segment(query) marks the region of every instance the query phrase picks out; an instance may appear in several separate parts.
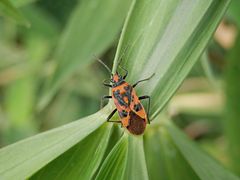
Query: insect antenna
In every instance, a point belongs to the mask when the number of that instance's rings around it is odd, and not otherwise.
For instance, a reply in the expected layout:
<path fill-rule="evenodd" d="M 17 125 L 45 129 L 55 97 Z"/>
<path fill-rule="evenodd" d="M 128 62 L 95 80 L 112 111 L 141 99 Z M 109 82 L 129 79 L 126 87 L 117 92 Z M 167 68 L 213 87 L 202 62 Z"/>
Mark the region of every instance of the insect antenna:
<path fill-rule="evenodd" d="M 95 59 L 99 62 L 107 69 L 111 76 L 112 75 L 113 75 L 109 67 L 100 59 L 94 55 Z"/>

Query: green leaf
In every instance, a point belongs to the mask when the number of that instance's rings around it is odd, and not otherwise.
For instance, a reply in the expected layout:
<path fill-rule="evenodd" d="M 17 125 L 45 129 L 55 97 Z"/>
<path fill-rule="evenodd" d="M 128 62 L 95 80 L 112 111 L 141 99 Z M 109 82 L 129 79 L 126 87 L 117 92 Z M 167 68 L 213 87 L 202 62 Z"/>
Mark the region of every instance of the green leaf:
<path fill-rule="evenodd" d="M 218 87 L 216 82 L 217 82 L 216 76 L 215 78 L 214 73 L 211 67 L 210 61 L 206 52 L 204 53 L 203 53 L 200 59 L 202 68 L 203 68 L 205 74 L 208 79 L 211 83 L 212 85 L 216 86 L 217 89 Z"/>
<path fill-rule="evenodd" d="M 108 147 L 107 147 L 104 159 L 106 159 L 106 158 L 108 155 L 112 150 L 119 140 L 121 139 L 123 135 L 122 128 L 119 128 L 121 127 L 117 124 L 113 123 L 113 127 L 112 132 L 108 145 Z"/>
<path fill-rule="evenodd" d="M 5 15 L 3 16 L 9 17 L 13 19 L 18 23 L 22 25 L 24 25 L 28 27 L 30 26 L 29 22 L 23 16 L 18 9 L 15 8 L 9 0 L 1 0 L 0 3 L 0 15 Z"/>
<path fill-rule="evenodd" d="M 183 0 L 182 1 L 176 0 L 165 1 L 157 0 L 139 0 L 132 4 L 123 31 L 119 44 L 114 64 L 115 70 L 117 66 L 117 62 L 124 53 L 123 62 L 124 66 L 128 68 L 130 75 L 128 80 L 133 81 L 151 75 L 154 71 L 156 74 L 147 85 L 141 88 L 141 93 L 152 95 L 153 100 L 152 116 L 156 116 L 179 86 L 190 70 L 202 52 L 226 9 L 229 2 L 228 0 L 214 1 L 216 0 L 197 0 L 193 1 Z M 51 96 L 59 87 L 80 65 L 84 67 L 90 60 L 92 53 L 98 54 L 104 50 L 110 42 L 110 37 L 114 36 L 109 27 L 111 23 L 105 23 L 116 18 L 115 13 L 120 14 L 122 20 L 130 5 L 129 1 L 125 4 L 126 1 L 115 1 L 105 0 L 100 2 L 92 1 L 83 1 L 76 9 L 82 11 L 75 11 L 73 15 L 70 23 L 64 34 L 56 56 L 60 63 L 58 65 L 50 86 L 51 91 L 47 94 L 47 98 L 43 100 L 44 104 L 49 101 Z M 27 178 L 66 151 L 75 145 L 92 132 L 103 123 L 108 114 L 113 107 L 108 107 L 109 112 L 103 111 L 91 116 L 51 131 L 36 136 L 0 150 L 0 176 L 4 179 L 10 179 L 16 177 L 23 178 Z M 103 164 L 97 177 L 108 177 L 112 175 L 119 175 L 119 178 L 130 179 L 148 179 L 148 173 L 146 165 L 142 136 L 138 137 L 128 135 L 128 141 L 124 140 L 115 146 Z M 233 177 L 226 171 L 209 158 L 188 144 L 186 145 L 191 151 L 183 147 L 185 140 L 174 136 L 173 141 L 178 148 L 182 155 L 193 168 L 196 174 L 201 177 Z M 114 166 L 115 162 L 120 164 L 120 170 Z M 79 33 L 79 27 L 83 27 L 84 33 Z M 91 5 L 99 4 L 98 8 L 91 8 Z M 203 167 L 197 163 L 204 161 Z M 187 158 L 185 154 L 194 154 Z M 213 168 L 213 172 L 206 172 L 211 168 Z M 183 143 L 177 144 L 176 139 Z M 107 14 L 107 9 L 113 14 Z M 122 53 L 127 46 L 127 52 Z M 171 148 L 166 145 L 166 151 Z M 127 155 L 126 166 L 125 165 L 126 151 Z M 80 18 L 80 15 L 87 15 Z M 217 172 L 216 169 L 224 172 Z M 112 8 L 112 4 L 117 5 Z M 118 26 L 114 26 L 116 31 Z M 193 158 L 197 162 L 192 162 Z M 123 8 L 122 4 L 127 5 Z M 120 11 L 122 8 L 126 11 Z M 209 166 L 205 164 L 207 162 Z"/>
<path fill-rule="evenodd" d="M 232 0 L 230 4 L 229 8 L 226 14 L 228 18 L 229 17 L 232 21 L 233 20 L 235 24 L 236 24 L 239 29 L 240 27 L 240 13 L 239 8 L 240 4 L 239 0 Z"/>
<path fill-rule="evenodd" d="M 199 176 L 200 179 L 207 180 L 217 180 L 222 179 L 235 180 L 240 179 L 228 171 L 214 160 L 214 159 L 201 150 L 197 145 L 188 139 L 187 139 L 185 135 L 172 124 L 171 125 L 170 123 L 166 125 L 169 133 L 172 138 L 173 142 L 175 143 L 179 150 L 198 176 Z"/>
<path fill-rule="evenodd" d="M 164 126 L 157 126 L 146 132 L 144 136 L 144 147 L 147 165 L 147 167 L 149 174 L 149 179 L 153 180 L 178 179 L 180 178 L 185 180 L 189 180 L 200 179 L 195 173 L 184 157 L 181 154 L 176 146 L 173 142 L 167 130 Z"/>
<path fill-rule="evenodd" d="M 228 61 L 225 74 L 225 80 L 226 80 L 225 84 L 226 104 L 224 109 L 225 111 L 225 115 L 223 123 L 224 123 L 224 129 L 227 140 L 229 144 L 227 145 L 229 145 L 228 149 L 230 153 L 231 162 L 235 171 L 240 175 L 240 144 L 239 140 L 240 136 L 240 130 L 239 132 L 240 123 L 239 119 L 240 115 L 240 105 L 239 101 L 240 95 L 240 86 L 239 82 L 240 70 L 240 64 L 239 60 L 240 52 L 240 36 L 239 34 L 236 40 L 235 45 L 230 51 L 227 57 Z"/>
<path fill-rule="evenodd" d="M 165 1 L 157 0 L 147 0 L 143 1 L 137 1 L 134 7 L 128 22 L 126 24 L 120 41 L 115 59 L 117 61 L 122 53 L 124 54 L 122 63 L 129 71 L 128 81 L 133 82 L 148 77 L 155 72 L 155 76 L 138 91 L 142 94 L 148 94 L 155 100 L 152 102 L 151 113 L 152 117 L 156 116 L 165 105 L 180 85 L 191 69 L 203 51 L 222 17 L 230 1 L 226 0 L 217 1 L 213 0 L 198 0 L 192 1 L 184 0 L 180 1 L 176 0 Z M 115 61 L 114 70 L 116 69 L 117 63 Z M 125 53 L 124 50 L 128 47 Z"/>
<path fill-rule="evenodd" d="M 144 179 L 144 180 L 148 179 L 148 175 L 146 165 L 143 146 L 143 137 L 141 136 L 136 137 L 125 133 L 107 157 L 102 166 L 96 179 L 117 179 L 130 179 L 140 179 L 138 180 Z"/>
<path fill-rule="evenodd" d="M 9 136 L 8 139 L 11 143 L 16 141 L 24 137 L 32 135 L 36 133 L 36 125 L 34 121 L 32 119 L 34 97 L 35 88 L 35 84 L 33 78 L 29 76 L 30 77 L 19 78 L 21 79 L 16 80 L 6 87 L 6 94 L 4 99 L 5 101 L 4 102 L 6 110 L 5 110 L 9 123 L 9 127 L 8 132 Z M 18 103 L 15 102 L 24 102 L 20 107 Z"/>
<path fill-rule="evenodd" d="M 107 115 L 105 115 L 110 113 L 108 106 L 100 112 L 60 127 L 31 137 L 1 149 L 0 152 L 0 175 L 1 179 L 12 179 L 17 177 L 20 179 L 25 179 L 30 176 L 60 155 L 79 142 L 88 135 L 100 126 L 106 119 Z"/>
<path fill-rule="evenodd" d="M 106 124 L 100 128 L 96 131 L 91 134 L 82 141 L 63 154 L 46 166 L 35 175 L 31 179 L 77 179 L 81 176 L 81 179 L 91 179 L 98 168 L 104 155 L 109 139 L 110 134 L 111 136 L 111 130 L 112 126 L 110 124 Z"/>
<path fill-rule="evenodd" d="M 94 1 L 84 0 L 79 3 L 73 13 L 65 30 L 63 34 L 55 55 L 55 60 L 57 60 L 57 66 L 52 78 L 48 84 L 47 90 L 44 92 L 46 93 L 39 105 L 40 109 L 44 107 L 50 100 L 60 86 L 75 72 L 79 70 L 79 68 L 84 68 L 88 64 L 93 61 L 94 54 L 98 55 L 104 51 L 117 37 L 117 33 L 121 30 L 121 26 L 131 4 L 131 0 L 100 0 Z"/>
<path fill-rule="evenodd" d="M 128 145 L 128 138 L 126 134 L 122 136 L 122 137 L 114 147 L 107 157 L 104 161 L 95 179 L 97 180 L 108 179 L 108 180 L 123 179 L 124 172 L 126 164 L 127 159 Z"/>
<path fill-rule="evenodd" d="M 151 129 L 144 134 L 144 147 L 146 159 L 147 167 L 149 174 L 149 179 L 154 180 L 161 180 L 168 179 L 168 176 L 166 164 L 164 164 L 164 156 L 163 149 L 160 139 L 160 133 L 152 129 Z"/>
<path fill-rule="evenodd" d="M 127 179 L 134 180 L 134 179 L 141 180 L 145 180 L 149 179 L 148 176 L 144 152 L 143 141 L 143 136 L 137 136 L 129 135 L 128 140 L 128 152 L 127 157 L 128 155 L 127 162 L 125 169 L 125 174 L 123 179 Z"/>
<path fill-rule="evenodd" d="M 21 7 L 32 3 L 36 1 L 37 0 L 10 0 L 12 4 L 16 7 Z"/>

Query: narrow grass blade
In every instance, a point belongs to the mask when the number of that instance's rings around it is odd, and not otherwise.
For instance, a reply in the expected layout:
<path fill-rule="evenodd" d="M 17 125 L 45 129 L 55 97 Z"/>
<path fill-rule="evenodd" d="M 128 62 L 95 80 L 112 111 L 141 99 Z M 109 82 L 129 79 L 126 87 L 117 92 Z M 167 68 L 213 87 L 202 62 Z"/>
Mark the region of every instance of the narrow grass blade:
<path fill-rule="evenodd" d="M 148 172 L 149 172 L 149 179 L 153 180 L 178 179 L 180 178 L 186 180 L 198 180 L 199 178 L 185 159 L 181 154 L 175 144 L 173 143 L 171 138 L 165 127 L 161 126 L 158 126 L 145 133 L 144 138 L 144 146 Z"/>
<path fill-rule="evenodd" d="M 106 124 L 91 134 L 82 141 L 76 145 L 60 156 L 34 175 L 31 179 L 77 179 L 81 176 L 81 179 L 92 179 L 94 174 L 98 168 L 101 162 L 108 144 L 109 138 L 111 134 L 111 124 Z"/>
<path fill-rule="evenodd" d="M 239 178 L 234 175 L 230 172 L 228 171 L 211 157 L 204 152 L 195 144 L 189 140 L 188 140 L 186 136 L 172 124 L 167 124 L 167 129 L 173 141 L 176 145 L 176 146 L 182 154 L 183 156 L 193 169 L 200 179 L 205 180 L 217 180 L 222 179 L 235 180 L 239 180 Z"/>
<path fill-rule="evenodd" d="M 12 179 L 17 177 L 20 179 L 25 179 L 33 174 L 44 166 L 79 142 L 105 122 L 107 115 L 110 112 L 109 107 L 107 107 L 101 111 L 97 113 L 87 117 L 52 130 L 31 137 L 1 149 L 0 152 L 0 179 Z"/>
<path fill-rule="evenodd" d="M 128 22 L 126 22 L 124 32 L 121 38 L 115 60 L 119 60 L 120 54 L 122 54 L 125 48 L 128 47 L 124 54 L 122 63 L 124 67 L 129 70 L 129 74 L 128 81 L 133 83 L 140 79 L 146 78 L 155 73 L 154 77 L 138 90 L 140 94 L 149 94 L 154 100 L 152 103 L 151 113 L 153 117 L 157 115 L 180 85 L 191 69 L 203 51 L 222 17 L 230 1 L 226 0 L 217 1 L 213 0 L 197 0 L 193 1 L 185 0 L 180 1 L 176 0 L 163 1 L 161 0 L 146 0 L 144 1 L 136 1 Z M 115 70 L 118 63 L 115 62 Z"/>
<path fill-rule="evenodd" d="M 147 167 L 149 174 L 149 179 L 154 180 L 163 180 L 168 179 L 167 167 L 164 160 L 164 156 L 162 144 L 160 144 L 160 134 L 153 129 L 151 129 L 144 134 L 144 146 L 146 161 Z"/>
<path fill-rule="evenodd" d="M 127 158 L 128 156 L 127 162 L 127 166 L 126 164 L 124 179 L 135 180 L 135 179 L 140 180 L 147 180 L 149 179 L 147 169 L 145 158 L 143 143 L 143 136 L 140 136 L 136 137 L 132 135 L 129 135 L 128 138 L 128 151 Z"/>
<path fill-rule="evenodd" d="M 209 59 L 207 55 L 207 52 L 203 53 L 200 59 L 201 61 L 201 65 L 203 69 L 206 76 L 211 83 L 213 85 L 217 88 L 218 87 L 216 81 L 217 83 L 217 80 L 211 67 Z"/>
<path fill-rule="evenodd" d="M 104 161 L 95 179 L 98 180 L 108 179 L 109 180 L 114 180 L 119 179 L 119 180 L 123 179 L 124 171 L 126 167 L 127 156 L 128 148 L 128 139 L 127 135 L 123 135 L 122 137 L 114 147 L 107 157 Z"/>

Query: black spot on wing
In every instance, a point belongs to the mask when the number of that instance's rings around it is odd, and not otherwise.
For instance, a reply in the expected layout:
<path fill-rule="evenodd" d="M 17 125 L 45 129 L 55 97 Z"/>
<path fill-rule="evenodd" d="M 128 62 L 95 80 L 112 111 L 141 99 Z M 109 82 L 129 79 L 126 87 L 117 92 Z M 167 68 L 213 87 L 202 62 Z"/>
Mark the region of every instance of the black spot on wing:
<path fill-rule="evenodd" d="M 122 94 L 121 95 L 120 90 L 117 90 L 113 92 L 113 95 L 116 100 L 117 98 L 117 100 L 119 104 L 120 105 L 126 107 L 128 107 L 128 102 L 127 104 L 124 100 L 124 94 Z"/>
<path fill-rule="evenodd" d="M 120 90 L 117 90 L 113 92 L 113 95 L 117 100 L 120 105 L 125 107 L 129 107 L 132 99 L 131 96 L 132 91 L 132 87 L 129 85 L 127 85 L 123 87 L 125 91 L 122 93 L 120 93 Z M 126 100 L 125 98 L 126 96 Z"/>
<path fill-rule="evenodd" d="M 122 106 L 125 106 L 125 104 L 122 97 L 120 93 L 120 90 L 119 89 L 115 91 L 113 91 L 113 95 L 116 100 L 117 98 L 118 103 Z"/>
<path fill-rule="evenodd" d="M 128 112 L 124 110 L 120 111 L 119 110 L 119 114 L 120 118 L 123 118 L 128 116 Z"/>
<path fill-rule="evenodd" d="M 125 91 L 124 96 L 126 96 L 128 100 L 128 106 L 129 106 L 132 100 L 132 87 L 129 85 L 125 86 L 124 85 L 124 89 Z"/>
<path fill-rule="evenodd" d="M 142 109 L 142 106 L 139 102 L 138 104 L 134 104 L 134 110 L 137 112 Z"/>

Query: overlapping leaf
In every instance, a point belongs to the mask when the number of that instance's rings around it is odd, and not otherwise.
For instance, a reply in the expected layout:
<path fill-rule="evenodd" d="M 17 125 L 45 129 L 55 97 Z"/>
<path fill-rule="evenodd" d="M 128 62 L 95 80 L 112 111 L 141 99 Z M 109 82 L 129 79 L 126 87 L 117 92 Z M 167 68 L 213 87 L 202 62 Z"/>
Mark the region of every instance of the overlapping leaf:
<path fill-rule="evenodd" d="M 105 120 L 109 111 L 106 109 L 90 116 L 68 124 L 64 126 L 54 129 L 26 139 L 18 142 L 12 145 L 6 147 L 0 150 L 0 177 L 3 179 L 10 179 L 18 177 L 20 179 L 24 179 L 30 176 L 38 170 L 76 144 L 100 126 Z"/>
<path fill-rule="evenodd" d="M 198 176 L 200 179 L 209 180 L 217 180 L 222 179 L 235 180 L 239 180 L 239 178 L 228 171 L 222 166 L 219 164 L 212 158 L 204 152 L 195 144 L 186 138 L 186 136 L 172 124 L 167 124 L 167 129 L 173 141 L 184 157 Z"/>
<path fill-rule="evenodd" d="M 121 38 L 121 42 L 116 59 L 120 56 L 118 55 L 124 52 L 125 47 L 129 47 L 124 54 L 122 64 L 129 70 L 130 74 L 128 79 L 130 82 L 134 82 L 140 79 L 145 78 L 155 73 L 155 76 L 148 82 L 140 88 L 139 92 L 142 94 L 150 94 L 153 100 L 151 111 L 152 117 L 156 116 L 164 106 L 180 85 L 203 51 L 216 28 L 230 1 L 223 0 L 219 1 L 211 0 L 200 0 L 192 1 L 184 0 L 180 1 L 176 0 L 165 1 L 157 0 L 148 0 L 144 1 L 137 1 L 130 18 L 126 26 L 125 32 Z"/>
<path fill-rule="evenodd" d="M 176 146 L 173 142 L 165 127 L 161 125 L 159 126 L 161 127 L 156 127 L 147 132 L 145 138 L 144 137 L 145 151 L 146 161 L 149 174 L 149 178 L 152 180 L 179 179 L 177 178 L 181 177 L 181 179 L 190 180 L 195 180 L 199 179 L 199 178 L 193 170 L 186 160 L 181 154 L 177 147 Z"/>
<path fill-rule="evenodd" d="M 121 55 L 126 47 L 128 47 L 124 54 L 122 63 L 129 70 L 130 74 L 128 80 L 131 82 L 150 75 L 154 72 L 157 73 L 146 86 L 139 88 L 139 92 L 146 94 L 152 95 L 153 100 L 152 117 L 156 116 L 179 86 L 198 58 L 206 46 L 210 38 L 228 5 L 229 1 L 225 0 L 218 1 L 212 0 L 197 0 L 193 1 L 183 0 L 171 0 L 167 1 L 157 0 L 140 0 L 133 3 L 123 30 L 116 57 L 116 61 Z M 0 150 L 0 176 L 6 179 L 17 177 L 22 178 L 28 177 L 73 146 L 101 125 L 113 107 L 108 106 L 107 110 L 101 111 L 96 114 L 62 127 L 36 136 Z M 85 31 L 76 36 L 74 35 L 79 32 L 75 27 L 78 16 L 74 17 L 78 12 L 73 15 L 73 19 L 61 42 L 59 50 L 56 56 L 61 60 L 53 79 L 51 86 L 52 90 L 56 89 L 63 81 L 67 77 L 80 65 L 86 64 L 90 57 L 92 52 L 97 53 L 101 52 L 107 45 L 110 41 L 105 39 L 104 35 L 109 32 L 104 27 L 108 21 L 108 16 L 103 13 L 102 16 L 94 11 L 95 2 L 101 4 L 99 11 L 105 12 L 107 5 L 109 1 L 93 1 L 89 6 L 84 2 L 81 8 L 88 16 L 93 18 L 91 31 Z M 97 177 L 112 177 L 108 168 L 113 169 L 113 172 L 121 178 L 124 171 L 124 178 L 133 179 L 148 179 L 149 177 L 146 165 L 142 137 L 136 137 L 129 135 L 128 140 L 124 136 L 107 157 L 102 166 Z M 196 148 L 188 144 L 177 131 L 168 128 L 174 142 L 199 177 L 209 179 L 218 177 L 231 178 L 236 178 L 229 173 L 224 174 L 224 169 L 208 157 L 202 154 Z M 121 8 L 129 8 L 129 2 L 122 6 L 120 1 L 112 1 L 118 8 L 110 11 L 119 13 Z M 78 41 L 78 37 L 82 37 L 81 43 L 85 40 L 84 52 L 82 52 Z M 117 167 L 113 167 L 112 161 L 121 163 L 119 165 L 123 171 L 117 172 Z M 201 167 L 198 163 L 200 156 L 204 162 L 211 165 Z M 210 173 L 204 173 L 204 170 L 212 168 L 215 170 Z M 92 19 L 90 18 L 83 21 L 80 27 Z M 102 24 L 97 21 L 100 17 L 104 19 Z M 127 152 L 127 163 L 125 167 L 126 150 Z M 96 25 L 100 26 L 96 30 L 92 30 Z M 94 35 L 89 39 L 86 35 Z M 185 144 L 191 151 L 191 152 L 184 147 Z M 188 158 L 186 154 L 194 154 Z M 115 24 L 115 30 L 120 27 Z M 121 156 L 114 156 L 119 152 Z M 64 47 L 69 48 L 66 52 Z M 105 43 L 100 43 L 102 39 Z M 115 60 L 115 70 L 117 64 Z M 223 171 L 218 174 L 218 170 Z"/>
<path fill-rule="evenodd" d="M 86 138 L 53 161 L 46 166 L 31 178 L 33 179 L 78 179 L 79 176 L 83 179 L 91 179 L 95 173 L 99 166 L 101 162 L 108 144 L 109 138 L 111 134 L 111 124 L 105 124 L 100 128 Z"/>
<path fill-rule="evenodd" d="M 129 179 L 133 180 L 134 179 L 143 180 L 147 180 L 149 179 L 146 165 L 144 150 L 143 143 L 143 136 L 135 136 L 129 135 L 128 140 L 128 151 L 127 158 L 128 156 L 127 163 L 125 169 L 125 174 L 123 179 Z"/>
<path fill-rule="evenodd" d="M 124 135 L 114 147 L 105 160 L 102 165 L 96 177 L 97 180 L 107 179 L 111 179 L 113 180 L 117 178 L 118 179 L 123 179 L 125 167 L 126 167 L 127 156 L 128 148 L 128 140 L 126 135 Z"/>

